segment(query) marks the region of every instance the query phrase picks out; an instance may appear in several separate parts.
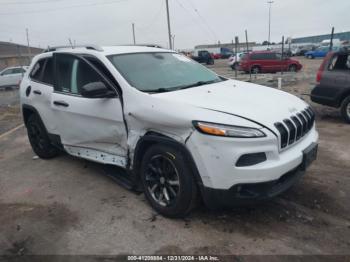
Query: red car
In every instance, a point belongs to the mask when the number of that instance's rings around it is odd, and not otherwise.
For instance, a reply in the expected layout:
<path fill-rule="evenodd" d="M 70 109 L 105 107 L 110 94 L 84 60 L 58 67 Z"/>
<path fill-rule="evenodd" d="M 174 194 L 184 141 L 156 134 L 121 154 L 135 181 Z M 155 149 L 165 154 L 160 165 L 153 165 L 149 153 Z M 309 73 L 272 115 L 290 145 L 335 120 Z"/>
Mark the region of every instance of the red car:
<path fill-rule="evenodd" d="M 269 51 L 258 51 L 252 52 L 247 54 L 241 58 L 240 67 L 240 71 L 251 72 L 255 74 L 260 73 L 273 73 L 277 72 L 286 71 L 296 72 L 302 69 L 302 65 L 298 61 L 285 57 L 282 58 L 280 53 Z"/>

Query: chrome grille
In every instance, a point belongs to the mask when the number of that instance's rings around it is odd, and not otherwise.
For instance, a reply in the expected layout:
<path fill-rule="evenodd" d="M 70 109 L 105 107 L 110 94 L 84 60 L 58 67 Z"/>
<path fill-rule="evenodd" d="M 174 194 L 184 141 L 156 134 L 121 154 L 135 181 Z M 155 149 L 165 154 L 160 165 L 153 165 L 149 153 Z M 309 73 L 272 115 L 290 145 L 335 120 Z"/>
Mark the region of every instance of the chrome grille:
<path fill-rule="evenodd" d="M 304 136 L 311 130 L 314 124 L 315 118 L 315 114 L 311 108 L 312 107 L 308 107 L 308 108 L 292 116 L 288 119 L 284 119 L 283 122 L 277 122 L 274 124 L 279 133 L 280 145 L 282 149 L 288 147 L 286 146 L 291 145 L 302 138 Z"/>

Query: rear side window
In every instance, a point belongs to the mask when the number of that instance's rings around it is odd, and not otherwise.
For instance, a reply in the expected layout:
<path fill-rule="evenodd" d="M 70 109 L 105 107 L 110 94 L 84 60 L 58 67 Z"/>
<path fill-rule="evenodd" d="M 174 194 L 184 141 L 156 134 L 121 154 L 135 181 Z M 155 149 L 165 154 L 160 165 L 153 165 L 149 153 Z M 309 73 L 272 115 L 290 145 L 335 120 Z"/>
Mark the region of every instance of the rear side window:
<path fill-rule="evenodd" d="M 32 80 L 41 81 L 41 78 L 45 62 L 45 59 L 42 59 L 38 61 L 34 66 L 31 72 L 30 73 L 30 77 Z"/>
<path fill-rule="evenodd" d="M 42 78 L 42 82 L 49 85 L 53 85 L 53 60 L 52 58 L 48 58 L 46 61 Z"/>
<path fill-rule="evenodd" d="M 21 68 L 14 68 L 13 70 L 13 74 L 25 73 L 25 70 Z"/>
<path fill-rule="evenodd" d="M 276 57 L 274 53 L 255 53 L 257 54 L 252 54 L 251 57 L 252 60 L 272 60 L 276 59 Z"/>
<path fill-rule="evenodd" d="M 8 75 L 13 74 L 13 69 L 8 69 L 4 71 L 0 74 L 3 75 Z"/>
<path fill-rule="evenodd" d="M 350 56 L 347 54 L 338 54 L 334 56 L 333 56 L 330 62 L 329 66 L 329 70 L 350 70 Z"/>

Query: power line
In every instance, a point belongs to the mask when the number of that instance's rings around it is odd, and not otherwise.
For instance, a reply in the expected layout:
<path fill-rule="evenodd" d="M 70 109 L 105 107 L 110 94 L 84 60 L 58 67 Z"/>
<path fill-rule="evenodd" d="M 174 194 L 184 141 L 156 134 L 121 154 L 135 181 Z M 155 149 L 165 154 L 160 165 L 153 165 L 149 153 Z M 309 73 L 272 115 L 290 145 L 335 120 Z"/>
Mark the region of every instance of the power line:
<path fill-rule="evenodd" d="M 204 23 L 207 27 L 209 30 L 213 35 L 217 40 L 218 38 L 216 34 L 212 29 L 205 19 L 204 18 L 199 12 L 198 10 L 192 2 L 191 0 L 188 0 L 188 2 L 192 7 L 199 17 Z"/>
<path fill-rule="evenodd" d="M 203 25 L 202 23 L 197 23 L 200 21 L 196 19 L 195 19 L 190 11 L 185 7 L 184 6 L 179 0 L 176 0 L 176 1 L 180 7 L 184 10 L 190 15 L 192 20 L 199 25 L 199 27 L 203 30 L 207 32 L 208 33 L 203 32 L 203 34 L 207 36 L 208 35 L 207 33 L 211 34 L 213 36 L 211 32 L 204 26 Z M 214 36 L 212 39 L 215 41 L 218 39 Z"/>
<path fill-rule="evenodd" d="M 127 1 L 129 0 L 120 0 L 118 1 L 112 1 L 100 3 L 96 3 L 84 4 L 67 6 L 55 8 L 47 9 L 34 10 L 25 12 L 20 12 L 22 13 L 17 12 L 5 13 L 0 13 L 0 15 L 19 15 L 35 13 L 40 13 L 51 12 L 59 10 L 69 9 L 79 7 L 99 6 L 102 5 L 114 4 Z"/>
<path fill-rule="evenodd" d="M 160 14 L 163 10 L 164 1 L 162 0 L 161 1 L 161 2 L 160 6 L 158 10 L 153 17 L 152 16 L 151 22 L 149 22 L 146 26 L 142 26 L 142 27 L 137 26 L 138 30 L 145 31 L 143 30 L 147 31 L 148 27 L 149 29 L 159 17 Z"/>

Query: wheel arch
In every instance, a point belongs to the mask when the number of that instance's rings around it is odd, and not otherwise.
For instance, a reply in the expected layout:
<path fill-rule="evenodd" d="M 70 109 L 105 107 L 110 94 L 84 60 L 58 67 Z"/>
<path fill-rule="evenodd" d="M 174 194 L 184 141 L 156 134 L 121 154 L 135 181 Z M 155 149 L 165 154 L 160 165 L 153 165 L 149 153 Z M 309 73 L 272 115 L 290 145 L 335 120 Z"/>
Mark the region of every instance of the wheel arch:
<path fill-rule="evenodd" d="M 254 64 L 250 66 L 250 71 L 252 71 L 252 69 L 256 67 L 259 68 L 260 73 L 262 70 L 262 66 L 259 64 Z"/>
<path fill-rule="evenodd" d="M 138 140 L 134 151 L 133 160 L 133 164 L 131 168 L 134 174 L 139 178 L 139 171 L 141 166 L 142 158 L 144 154 L 152 145 L 159 144 L 169 146 L 182 152 L 186 159 L 186 162 L 189 163 L 191 170 L 194 175 L 195 180 L 197 184 L 201 187 L 203 184 L 197 167 L 192 155 L 185 145 L 168 136 L 152 131 L 153 132 L 148 132 Z"/>
<path fill-rule="evenodd" d="M 39 113 L 36 109 L 36 108 L 32 106 L 27 104 L 23 104 L 22 107 L 22 112 L 24 123 L 27 127 L 27 123 L 29 118 L 32 114 L 36 114 L 40 119 L 43 124 L 42 118 L 41 118 Z M 46 127 L 45 128 L 46 130 Z"/>
<path fill-rule="evenodd" d="M 342 106 L 343 101 L 348 97 L 350 96 L 350 87 L 348 88 L 343 92 L 341 93 L 338 99 L 338 107 Z"/>

